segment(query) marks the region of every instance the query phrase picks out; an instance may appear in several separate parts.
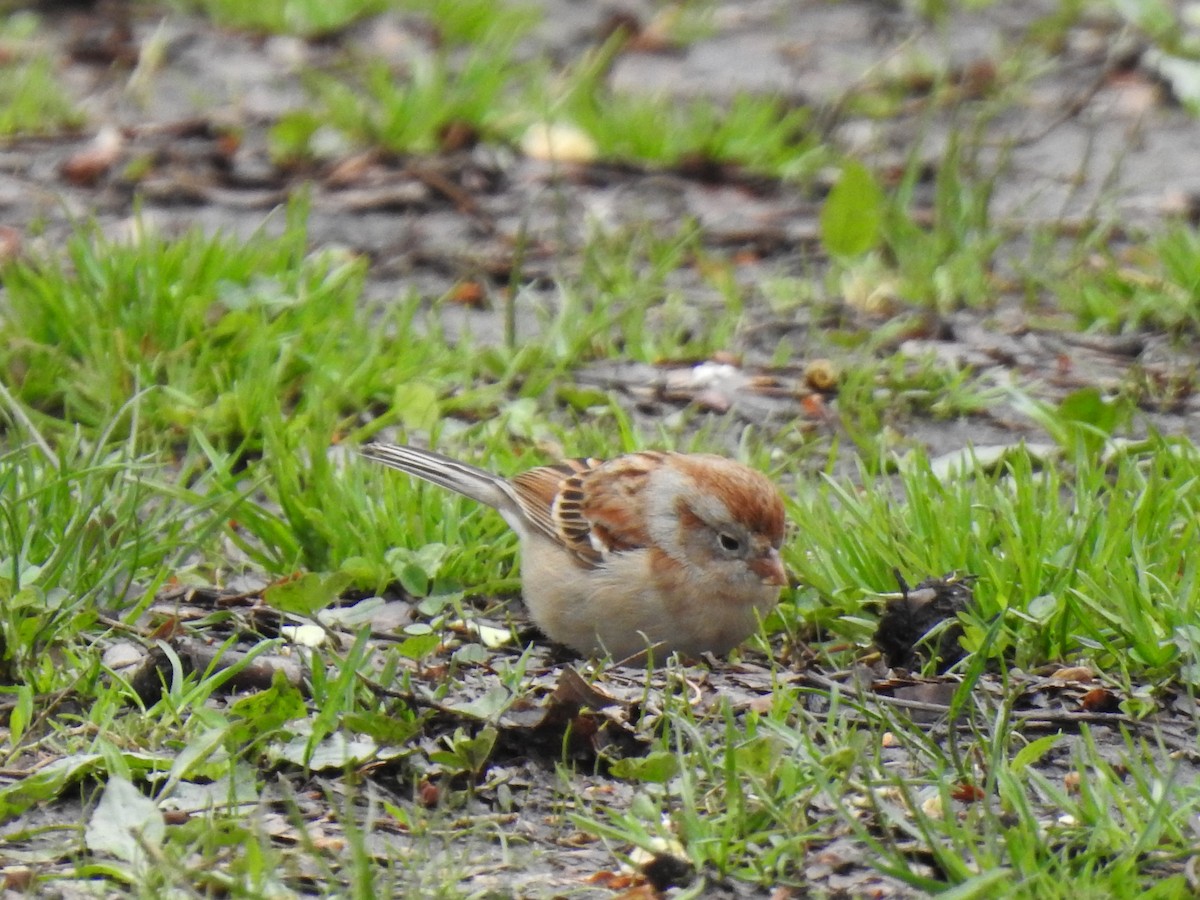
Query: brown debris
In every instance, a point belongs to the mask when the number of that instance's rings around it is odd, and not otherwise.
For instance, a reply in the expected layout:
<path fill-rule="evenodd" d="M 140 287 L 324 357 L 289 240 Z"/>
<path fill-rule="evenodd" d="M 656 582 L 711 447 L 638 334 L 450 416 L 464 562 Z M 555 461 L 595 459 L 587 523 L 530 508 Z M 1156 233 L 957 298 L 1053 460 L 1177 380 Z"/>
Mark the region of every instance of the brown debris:
<path fill-rule="evenodd" d="M 476 309 L 482 309 L 488 307 L 488 296 L 486 288 L 482 283 L 476 280 L 470 280 L 459 283 L 447 297 L 450 302 Z"/>
<path fill-rule="evenodd" d="M 120 157 L 126 141 L 115 127 L 105 127 L 100 130 L 90 144 L 72 154 L 61 164 L 60 171 L 63 177 L 72 184 L 81 187 L 93 187 L 113 168 Z"/>
<path fill-rule="evenodd" d="M 8 225 L 0 225 L 0 266 L 16 260 L 22 254 L 23 246 L 22 234 L 18 229 Z"/>
<path fill-rule="evenodd" d="M 1095 688 L 1086 692 L 1080 701 L 1080 707 L 1087 712 L 1098 712 L 1115 713 L 1120 711 L 1120 700 L 1114 692 L 1105 688 Z"/>
<path fill-rule="evenodd" d="M 249 663 L 245 663 L 248 653 L 225 648 L 219 644 L 209 644 L 189 637 L 176 637 L 168 643 L 182 665 L 183 674 L 236 670 L 225 683 L 227 691 L 262 691 L 270 688 L 276 673 L 282 673 L 289 683 L 301 688 L 304 682 L 303 671 L 297 660 L 271 654 L 259 654 Z M 142 663 L 128 676 L 129 683 L 144 705 L 152 705 L 161 697 L 164 687 L 173 676 L 173 661 L 161 644 L 151 648 Z"/>
<path fill-rule="evenodd" d="M 711 359 L 696 361 L 662 361 L 655 364 L 599 362 L 593 364 L 575 375 L 579 385 L 621 391 L 648 413 L 668 407 L 691 406 L 699 410 L 720 415 L 731 415 L 757 424 L 769 419 L 805 420 L 831 426 L 836 423 L 822 395 L 836 393 L 838 373 L 831 363 L 818 359 L 808 366 L 747 366 L 734 354 L 716 352 Z"/>

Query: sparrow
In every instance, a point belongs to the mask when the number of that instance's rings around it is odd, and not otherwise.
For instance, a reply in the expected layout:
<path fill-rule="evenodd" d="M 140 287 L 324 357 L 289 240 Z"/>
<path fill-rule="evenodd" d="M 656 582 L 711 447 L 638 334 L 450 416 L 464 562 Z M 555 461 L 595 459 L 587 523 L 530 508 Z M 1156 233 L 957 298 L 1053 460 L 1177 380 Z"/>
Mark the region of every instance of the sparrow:
<path fill-rule="evenodd" d="M 522 595 L 535 625 L 552 640 L 588 657 L 662 659 L 674 652 L 687 656 L 727 653 L 755 631 L 761 618 L 775 606 L 788 579 L 779 553 L 785 534 L 785 510 L 778 490 L 762 473 L 718 455 L 643 451 L 607 459 L 574 459 L 529 470 L 508 479 L 428 450 L 379 442 L 361 447 L 363 456 L 456 492 L 497 510 L 520 539 Z"/>

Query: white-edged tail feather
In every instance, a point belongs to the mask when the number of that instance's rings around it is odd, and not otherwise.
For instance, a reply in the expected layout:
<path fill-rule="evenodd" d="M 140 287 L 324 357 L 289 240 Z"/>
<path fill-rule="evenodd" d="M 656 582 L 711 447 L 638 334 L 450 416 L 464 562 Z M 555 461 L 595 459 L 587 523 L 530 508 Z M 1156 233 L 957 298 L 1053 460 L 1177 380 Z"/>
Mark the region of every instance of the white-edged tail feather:
<path fill-rule="evenodd" d="M 360 453 L 365 457 L 460 494 L 496 509 L 511 523 L 514 515 L 519 516 L 520 506 L 510 487 L 502 478 L 484 470 L 428 450 L 382 442 L 361 446 Z"/>

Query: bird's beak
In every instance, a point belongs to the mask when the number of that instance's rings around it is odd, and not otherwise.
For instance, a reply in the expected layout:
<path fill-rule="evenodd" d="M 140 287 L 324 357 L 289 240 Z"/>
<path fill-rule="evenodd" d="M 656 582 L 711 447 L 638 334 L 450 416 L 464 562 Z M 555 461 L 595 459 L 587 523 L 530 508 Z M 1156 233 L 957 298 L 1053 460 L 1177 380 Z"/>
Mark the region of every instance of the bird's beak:
<path fill-rule="evenodd" d="M 788 585 L 788 577 L 779 553 L 775 548 L 770 548 L 766 554 L 751 561 L 749 567 L 755 574 L 762 578 L 763 583 L 782 587 Z"/>

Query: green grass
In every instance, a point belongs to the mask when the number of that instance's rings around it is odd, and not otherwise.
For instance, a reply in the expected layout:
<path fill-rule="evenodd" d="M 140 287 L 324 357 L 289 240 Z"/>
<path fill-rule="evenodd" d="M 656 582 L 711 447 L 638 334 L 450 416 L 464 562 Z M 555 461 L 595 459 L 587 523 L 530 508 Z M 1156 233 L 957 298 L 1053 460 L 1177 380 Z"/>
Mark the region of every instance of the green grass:
<path fill-rule="evenodd" d="M 558 76 L 558 89 L 537 91 L 546 121 L 564 123 L 582 130 L 594 143 L 599 158 L 635 161 L 657 166 L 730 162 L 755 172 L 800 180 L 809 178 L 830 159 L 830 149 L 818 141 L 812 126 L 813 112 L 804 106 L 790 106 L 778 98 L 741 94 L 724 104 L 703 98 L 682 102 L 675 98 L 650 94 L 622 94 L 607 87 L 606 74 L 622 44 L 616 40 L 582 59 L 573 69 Z"/>
<path fill-rule="evenodd" d="M 196 892 L 251 898 L 304 891 L 329 895 L 495 896 L 495 880 L 558 876 L 577 845 L 612 869 L 646 850 L 687 863 L 692 897 L 723 881 L 743 892 L 822 889 L 818 868 L 844 863 L 864 881 L 961 897 L 1186 896 L 1199 793 L 1182 754 L 1151 721 L 1160 707 L 1180 713 L 1200 686 L 1200 453 L 1188 438 L 1136 433 L 1136 408 L 1186 400 L 1195 374 L 1136 371 L 1106 394 L 1086 387 L 1052 403 L 948 361 L 895 351 L 945 313 L 1019 305 L 1061 328 L 1164 333 L 1181 348 L 1195 338 L 1200 244 L 1181 223 L 1120 248 L 1098 229 L 1078 235 L 1035 229 L 1031 254 L 1006 286 L 994 273 L 1009 236 L 988 214 L 994 175 L 977 162 L 986 123 L 1028 72 L 1014 72 L 950 143 L 931 186 L 914 158 L 890 186 L 865 167 L 845 163 L 820 222 L 820 246 L 795 269 L 749 286 L 736 256 L 712 247 L 700 223 L 592 231 L 550 285 L 525 290 L 522 273 L 452 342 L 442 321 L 448 298 L 407 294 L 367 302 L 368 259 L 311 245 L 308 204 L 298 200 L 252 235 L 190 233 L 168 238 L 145 227 L 123 242 L 81 225 L 62 247 L 9 260 L 0 271 L 0 745 L 0 854 L 30 867 L 31 893 L 86 879 L 131 897 Z M 496 513 L 360 460 L 354 448 L 378 435 L 421 442 L 505 474 L 564 455 L 609 455 L 642 447 L 729 448 L 782 483 L 794 532 L 783 553 L 798 582 L 733 664 L 633 676 L 584 668 L 585 679 L 618 698 L 602 706 L 508 625 L 519 583 L 516 539 Z M 342 52 L 330 71 L 308 75 L 315 107 L 277 122 L 271 138 L 278 161 L 311 164 L 324 127 L 401 155 L 437 152 L 450 126 L 466 123 L 488 142 L 516 144 L 531 122 L 553 121 L 584 129 L 602 157 L 664 167 L 716 162 L 803 182 L 838 159 L 813 111 L 768 97 L 682 103 L 612 94 L 602 77 L 616 42 L 559 69 L 523 51 L 539 14 L 519 5 L 414 1 L 394 5 L 436 33 L 427 52 L 397 67 Z M 580 371 L 593 361 L 679 362 L 738 352 L 763 321 L 780 327 L 773 362 L 802 371 L 816 347 L 838 367 L 830 423 L 783 416 L 760 425 L 599 389 Z M 812 677 L 852 667 L 869 649 L 885 591 L 952 572 L 976 577 L 951 706 L 963 718 L 921 725 L 907 708 Z M 990 413 L 1002 402 L 1041 429 L 1040 445 L 931 461 L 914 432 Z M 287 3 L 250 8 L 204 4 L 214 20 L 251 29 L 327 36 L 384 6 Z M 1100 724 L 1071 720 L 1075 695 L 1030 692 L 1030 671 L 1085 665 L 1120 699 L 1121 718 Z M 148 683 L 118 661 L 128 653 L 158 661 Z M 250 585 L 246 595 L 212 602 L 207 588 Z M 1027 707 L 1039 699 L 1065 716 L 1040 723 Z M 257 664 L 279 666 L 276 677 L 252 679 Z M 966 4 L 927 4 L 934 19 Z M 583 891 L 589 868 L 561 891 Z"/>
<path fill-rule="evenodd" d="M 484 0 L 400 0 L 399 6 L 422 18 L 437 34 L 439 39 L 455 46 L 494 46 L 498 43 L 507 43 L 524 36 L 541 20 L 541 12 L 537 6 L 523 2 Z"/>
<path fill-rule="evenodd" d="M 420 311 L 418 297 L 403 298 L 371 316 L 361 309 L 362 262 L 336 253 L 305 254 L 304 208 L 295 207 L 281 236 L 244 240 L 193 233 L 171 242 L 149 234 L 135 244 L 110 243 L 86 231 L 71 242 L 67 258 L 15 262 L 6 272 L 5 342 L 0 367 L 13 398 L 52 440 L 78 427 L 151 443 L 187 472 L 198 466 L 234 496 L 247 475 L 261 475 L 267 502 L 244 504 L 231 537 L 257 565 L 283 575 L 299 564 L 318 571 L 336 569 L 348 561 L 362 587 L 383 587 L 393 569 L 382 558 L 403 532 L 414 547 L 434 538 L 455 548 L 467 544 L 441 517 L 400 516 L 379 508 L 362 471 L 327 456 L 329 443 L 352 431 L 361 439 L 387 425 L 427 433 L 446 416 L 487 418 L 480 435 L 492 440 L 538 441 L 559 435 L 540 419 L 551 413 L 570 367 L 621 350 L 633 358 L 650 360 L 673 351 L 702 355 L 726 345 L 741 316 L 738 302 L 714 311 L 716 326 L 701 336 L 682 299 L 665 285 L 665 277 L 698 251 L 694 231 L 666 240 L 641 233 L 597 243 L 586 269 L 596 274 L 585 294 L 565 289 L 557 309 L 543 313 L 541 338 L 515 346 L 480 346 L 468 335 L 457 348 L 449 347 L 435 316 Z M 573 401 L 589 406 L 606 399 L 586 390 L 571 393 Z M 490 556 L 466 573 L 473 580 L 492 567 Z M 360 416 L 369 410 L 379 417 L 362 430 Z M 597 452 L 608 442 L 598 434 L 591 439 Z M 356 563 L 372 547 L 370 566 Z M 502 469 L 514 465 L 506 455 L 495 464 Z M 134 413 L 123 412 L 135 395 Z"/>
<path fill-rule="evenodd" d="M 225 26 L 253 31 L 290 34 L 309 37 L 317 37 L 337 33 L 358 20 L 398 6 L 396 0 L 266 0 L 250 4 L 241 3 L 236 0 L 169 0 L 177 8 L 199 11 Z"/>
<path fill-rule="evenodd" d="M 354 309 L 364 270 L 360 262 L 333 253 L 304 258 L 304 227 L 297 219 L 280 238 L 246 242 L 225 237 L 209 238 L 196 233 L 174 242 L 149 234 L 133 244 L 110 243 L 84 232 L 70 243 L 66 258 L 14 263 L 5 274 L 7 301 L 4 322 L 9 335 L 0 364 L 16 397 L 54 419 L 102 429 L 135 392 L 147 390 L 136 423 L 168 440 L 183 440 L 199 432 L 219 445 L 257 452 L 262 446 L 262 423 L 283 410 L 303 416 L 312 396 L 343 395 L 327 409 L 347 411 L 379 388 L 382 370 L 395 365 L 372 353 L 373 367 L 364 368 L 354 348 L 380 342 L 383 331 L 356 317 Z M 406 327 L 404 304 L 381 329 Z M 413 372 L 420 370 L 422 360 L 412 358 Z"/>
<path fill-rule="evenodd" d="M 371 825 L 356 801 L 327 796 L 353 867 L 311 842 L 286 851 L 241 804 L 263 805 L 271 766 L 329 765 L 346 774 L 370 758 L 410 786 L 386 802 L 411 834 L 430 826 L 449 843 L 492 838 L 452 823 L 499 788 L 487 776 L 508 712 L 529 689 L 522 663 L 493 662 L 496 694 L 444 731 L 419 704 L 378 694 L 356 676 L 416 691 L 423 665 L 449 665 L 435 694 L 451 701 L 490 651 L 453 631 L 480 603 L 517 592 L 515 542 L 497 515 L 353 459 L 352 445 L 389 426 L 502 472 L 548 459 L 547 443 L 579 456 L 650 445 L 705 449 L 708 428 L 640 434 L 620 408 L 589 388 L 585 421 L 559 401 L 575 367 L 593 358 L 699 357 L 735 344 L 744 308 L 732 281 L 690 228 L 668 238 L 639 232 L 592 240 L 575 283 L 565 284 L 534 339 L 519 346 L 467 336 L 454 348 L 438 327 L 437 308 L 410 297 L 371 311 L 361 301 L 363 265 L 352 257 L 306 250 L 305 208 L 294 207 L 281 233 L 242 240 L 196 234 L 118 244 L 81 231 L 63 258 L 26 259 L 5 269 L 3 400 L 8 449 L 0 458 L 0 582 L 10 766 L 43 751 L 63 760 L 52 771 L 11 783 L 0 797 L 10 819 L 79 785 L 155 782 L 159 802 L 204 790 L 208 811 L 148 838 L 151 847 L 109 851 L 93 872 L 148 893 L 191 882 L 250 897 L 315 865 L 327 884 L 378 890 L 421 883 L 416 873 L 367 851 Z M 1057 406 L 1027 405 L 1063 448 L 1057 459 L 1011 451 L 1001 467 L 935 471 L 919 452 L 895 460 L 877 435 L 916 416 L 969 413 L 994 400 L 963 371 L 882 361 L 841 381 L 845 421 L 857 421 L 863 465 L 856 478 L 804 478 L 765 434 L 747 433 L 744 458 L 786 480 L 797 534 L 784 556 L 801 583 L 755 645 L 770 652 L 815 630 L 847 648 L 869 643 L 879 593 L 894 589 L 894 569 L 913 579 L 955 571 L 979 576 L 964 641 L 977 669 L 1078 661 L 1095 667 L 1130 696 L 1126 711 L 1139 716 L 1165 686 L 1197 687 L 1196 485 L 1200 454 L 1182 439 L 1113 445 L 1128 408 L 1084 393 Z M 781 689 L 767 711 L 751 712 L 723 700 L 701 715 L 668 683 L 652 714 L 633 725 L 650 752 L 609 758 L 614 774 L 638 786 L 632 804 L 606 808 L 576 797 L 574 825 L 623 847 L 674 848 L 702 874 L 767 885 L 800 882 L 795 863 L 841 834 L 871 849 L 878 872 L 921 889 L 1011 884 L 1012 896 L 1040 896 L 1062 878 L 1094 891 L 1143 889 L 1151 883 L 1145 848 L 1165 864 L 1186 845 L 1190 787 L 1165 783 L 1131 744 L 1123 782 L 1091 744 L 1076 747 L 1089 790 L 1076 796 L 1040 776 L 1036 760 L 1050 747 L 1005 731 L 1000 709 L 956 751 L 903 717 L 844 696 L 824 713 L 805 713 L 793 689 Z M 188 673 L 168 649 L 166 688 L 145 706 L 127 681 L 102 667 L 96 649 L 121 639 L 149 645 L 141 616 L 168 583 L 218 584 L 236 573 L 276 578 L 307 573 L 267 591 L 266 602 L 295 624 L 323 611 L 350 589 L 374 594 L 399 584 L 414 598 L 416 620 L 395 643 L 375 644 L 353 627 L 306 665 L 307 694 L 282 681 L 229 702 L 215 702 L 240 667 L 285 645 L 231 609 L 175 624 L 188 637 L 214 636 L 253 649 L 245 664 Z M 686 326 L 690 310 L 670 277 L 692 267 L 709 275 L 722 317 L 703 338 Z M 898 772 L 880 756 L 886 730 L 921 764 Z M 993 800 L 965 810 L 949 795 L 965 778 Z M 408 796 L 432 778 L 443 812 L 421 813 Z M 304 803 L 286 794 L 283 815 L 303 820 Z M 109 845 L 74 832 L 76 853 Z M 459 645 L 446 663 L 439 648 L 446 639 Z M 979 772 L 962 761 L 990 760 Z"/>
<path fill-rule="evenodd" d="M 356 145 L 402 154 L 432 152 L 463 129 L 479 139 L 498 144 L 519 145 L 530 130 L 547 123 L 564 125 L 584 135 L 591 157 L 658 167 L 731 164 L 759 173 L 799 180 L 811 178 L 832 154 L 815 136 L 811 110 L 767 97 L 739 95 L 726 104 L 700 99 L 681 104 L 670 98 L 619 94 L 606 87 L 605 76 L 623 42 L 618 36 L 560 72 L 520 51 L 519 40 L 537 21 L 527 7 L 489 4 L 412 4 L 445 42 L 401 62 L 352 59 L 336 70 L 307 73 L 306 82 L 313 99 L 312 107 L 283 115 L 272 130 L 272 151 L 278 162 L 304 164 L 320 155 L 320 137 L 332 130 Z"/>
<path fill-rule="evenodd" d="M 315 111 L 290 114 L 276 126 L 277 155 L 302 156 L 308 152 L 308 143 L 320 123 L 342 132 L 358 143 L 403 153 L 428 153 L 439 149 L 448 129 L 454 125 L 468 126 L 485 135 L 496 133 L 495 120 L 503 113 L 499 100 L 507 87 L 504 68 L 490 51 L 475 51 L 466 62 L 453 68 L 446 54 L 438 52 L 417 60 L 400 73 L 381 61 L 368 64 L 360 74 L 346 80 L 318 74 L 310 78 Z M 298 131 L 300 140 L 284 143 L 290 129 Z"/>
<path fill-rule="evenodd" d="M 833 840 L 857 840 L 880 872 L 921 892 L 939 892 L 953 885 L 962 896 L 1056 897 L 1065 883 L 1085 896 L 1138 895 L 1153 889 L 1161 896 L 1186 896 L 1183 874 L 1164 879 L 1146 862 L 1164 863 L 1185 853 L 1200 793 L 1174 770 L 1160 770 L 1151 749 L 1131 739 L 1125 744 L 1121 766 L 1113 766 L 1086 733 L 1069 753 L 1081 788 L 1073 791 L 1038 774 L 1038 761 L 1066 747 L 1063 735 L 1036 736 L 1012 725 L 1002 709 L 982 707 L 979 725 L 949 738 L 918 729 L 904 712 L 866 705 L 853 696 L 780 689 L 766 711 L 696 713 L 680 680 L 664 695 L 660 735 L 641 769 L 626 767 L 637 792 L 627 809 L 594 809 L 575 821 L 620 845 L 672 853 L 690 862 L 703 881 L 730 878 L 754 884 L 804 886 L 808 867 L 854 860 L 845 845 L 820 862 L 813 862 Z M 805 709 L 811 700 L 828 701 L 823 712 Z M 979 789 L 978 799 L 965 800 L 964 784 Z"/>
<path fill-rule="evenodd" d="M 501 34 L 520 35 L 540 18 L 536 8 L 525 4 L 479 0 L 332 0 L 273 0 L 252 4 L 239 3 L 234 0 L 170 0 L 171 4 L 179 8 L 196 10 L 225 26 L 252 31 L 287 34 L 316 38 L 333 36 L 359 20 L 388 11 L 404 11 L 420 16 L 436 33 L 439 40 L 458 45 L 469 45 L 491 40 Z"/>
<path fill-rule="evenodd" d="M 554 391 L 582 361 L 619 355 L 641 360 L 708 354 L 735 343 L 742 302 L 689 228 L 668 239 L 640 233 L 592 240 L 577 285 L 563 285 L 558 310 L 544 315 L 540 337 L 519 347 L 464 339 L 457 353 L 415 297 L 372 312 L 361 304 L 362 265 L 349 257 L 305 251 L 304 208 L 294 208 L 281 235 L 240 241 L 197 234 L 114 245 L 84 231 L 68 247 L 69 263 L 51 258 L 12 263 L 5 272 L 5 409 L 14 443 L 0 461 L 4 539 L 0 563 L 11 760 L 52 745 L 65 762 L 54 775 L 8 789 L 9 815 L 62 793 L 73 782 L 171 771 L 176 785 L 238 777 L 260 798 L 263 760 L 298 741 L 312 752 L 336 735 L 368 734 L 409 774 L 479 766 L 494 750 L 464 732 L 434 752 L 406 744 L 423 727 L 420 711 L 387 703 L 347 678 L 376 654 L 359 641 L 336 669 L 311 668 L 311 700 L 282 682 L 219 713 L 210 704 L 229 672 L 177 676 L 144 714 L 124 681 L 107 679 L 91 647 L 115 639 L 114 622 L 134 623 L 167 581 L 218 582 L 233 572 L 310 576 L 267 595 L 279 609 L 311 616 L 352 586 L 375 592 L 399 583 L 418 598 L 423 625 L 381 658 L 384 671 L 431 657 L 469 595 L 515 592 L 515 542 L 496 515 L 355 461 L 329 446 L 394 424 L 503 472 L 545 459 L 536 442 L 557 441 L 570 454 L 613 452 L 651 443 L 703 448 L 705 435 L 638 435 L 618 408 L 587 424 L 560 409 Z M 913 578 L 956 570 L 980 576 L 964 643 L 983 658 L 1031 668 L 1049 660 L 1092 663 L 1134 694 L 1145 683 L 1196 685 L 1197 661 L 1194 491 L 1200 458 L 1188 442 L 1158 439 L 1114 450 L 1105 440 L 1123 418 L 1083 396 L 1057 407 L 1031 408 L 1069 455 L 1040 469 L 1018 450 L 998 469 L 939 474 L 918 454 L 890 463 L 869 436 L 910 416 L 973 411 L 990 402 L 964 372 L 883 362 L 846 376 L 840 394 L 846 422 L 857 421 L 865 462 L 854 489 L 841 479 L 792 482 L 790 516 L 800 529 L 786 559 L 804 584 L 768 631 L 820 630 L 859 645 L 869 641 L 876 593 L 894 588 L 894 568 Z M 873 767 L 882 723 L 851 727 L 836 712 L 806 725 L 782 698 L 763 719 L 719 704 L 711 721 L 686 710 L 642 726 L 658 748 L 618 769 L 635 781 L 656 778 L 628 808 L 580 812 L 577 824 L 624 845 L 675 841 L 698 869 L 765 885 L 794 878 L 793 861 L 842 831 L 875 846 L 855 807 L 828 803 L 851 792 L 882 823 L 937 851 L 936 872 L 883 842 L 879 870 L 916 886 L 990 884 L 993 872 L 1017 872 L 1030 897 L 1051 873 L 1097 885 L 1144 885 L 1135 848 L 1151 838 L 1181 841 L 1180 818 L 1156 811 L 1151 788 L 1104 779 L 1104 796 L 1067 797 L 1029 766 L 1007 771 L 1019 749 L 980 734 L 977 751 L 996 761 L 991 786 L 1010 813 L 981 812 L 970 822 L 920 806 L 963 777 L 931 737 L 907 724 L 906 740 L 936 764 L 914 779 Z M 250 896 L 297 859 L 280 851 L 230 803 L 161 836 L 155 866 L 133 853 L 104 875 L 151 890 L 198 878 Z M 692 265 L 714 276 L 725 318 L 698 343 L 668 276 Z M 330 868 L 325 877 L 342 884 L 412 883 L 364 863 L 356 876 Z M 1119 829 L 1079 842 L 1100 808 L 1116 802 L 1127 811 Z M 795 475 L 753 434 L 745 445 L 748 461 L 782 475 Z M 1050 807 L 1072 817 L 1050 846 L 1029 839 Z M 47 696 L 90 697 L 87 715 L 42 713 Z M 213 835 L 232 831 L 260 851 L 233 857 Z M 198 634 L 239 620 L 220 613 L 186 629 Z M 1105 858 L 1096 872 L 1072 861 L 1081 852 Z M 452 429 L 454 418 L 482 412 L 483 423 Z M 278 640 L 263 635 L 256 652 L 274 650 Z M 338 821 L 352 831 L 357 816 L 349 809 Z M 1094 752 L 1079 765 L 1103 771 Z"/>
<path fill-rule="evenodd" d="M 54 134 L 75 129 L 83 124 L 84 116 L 77 108 L 56 76 L 54 61 L 39 38 L 40 21 L 32 13 L 4 14 L 0 21 L 0 137 Z"/>
<path fill-rule="evenodd" d="M 1154 439 L 1103 460 L 1079 446 L 1068 467 L 1057 463 L 1036 471 L 1031 456 L 1017 451 L 995 472 L 960 470 L 940 475 L 918 454 L 901 464 L 899 498 L 886 491 L 852 492 L 833 480 L 798 495 L 793 520 L 807 524 L 806 552 L 788 560 L 798 575 L 821 596 L 825 626 L 858 640 L 866 639 L 871 593 L 895 590 L 893 568 L 917 576 L 955 571 L 980 575 L 976 596 L 980 620 L 969 627 L 965 642 L 972 650 L 1004 655 L 1024 669 L 1048 660 L 1090 659 L 1107 671 L 1156 680 L 1190 679 L 1196 670 L 1195 649 L 1185 637 L 1200 610 L 1194 555 L 1188 549 L 1196 536 L 1197 512 L 1191 488 L 1200 474 L 1200 457 L 1190 443 Z M 1000 636 L 984 647 L 987 622 L 997 617 L 1004 623 Z"/>
<path fill-rule="evenodd" d="M 1130 252 L 1128 261 L 1111 252 L 1080 269 L 1068 285 L 1064 305 L 1073 310 L 1083 325 L 1111 331 L 1163 330 L 1169 333 L 1196 333 L 1200 326 L 1200 278 L 1196 268 L 1200 260 L 1200 240 L 1192 227 L 1180 223 L 1167 228 L 1160 234 Z"/>

